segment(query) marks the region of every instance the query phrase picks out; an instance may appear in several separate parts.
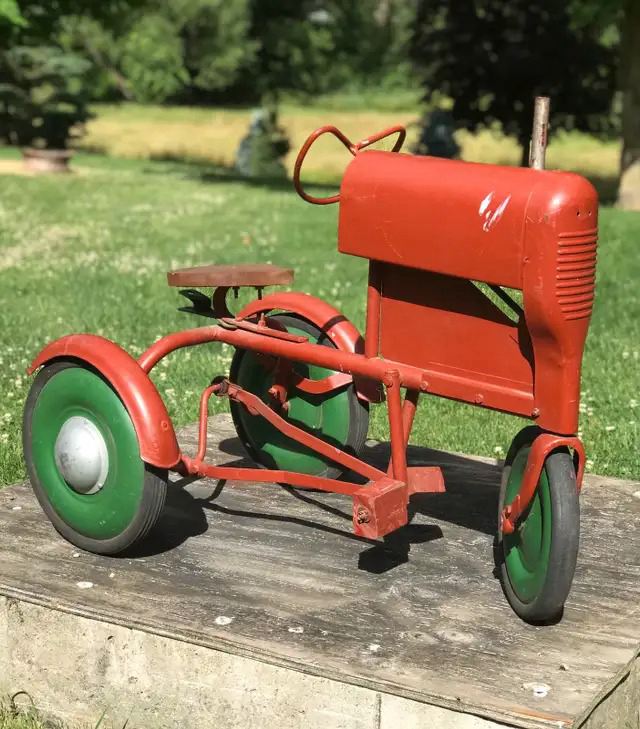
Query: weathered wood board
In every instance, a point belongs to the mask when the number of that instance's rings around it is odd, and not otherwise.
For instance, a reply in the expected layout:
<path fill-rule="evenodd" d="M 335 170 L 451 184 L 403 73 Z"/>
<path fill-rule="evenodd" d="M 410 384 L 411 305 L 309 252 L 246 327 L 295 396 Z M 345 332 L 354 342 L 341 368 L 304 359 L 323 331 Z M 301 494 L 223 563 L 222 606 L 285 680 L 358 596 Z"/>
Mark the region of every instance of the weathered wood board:
<path fill-rule="evenodd" d="M 410 447 L 411 463 L 443 465 L 448 493 L 418 496 L 416 517 L 405 533 L 411 545 L 408 562 L 392 564 L 378 544 L 357 538 L 351 532 L 351 505 L 345 497 L 300 491 L 273 485 L 178 481 L 171 490 L 167 507 L 154 537 L 134 554 L 121 559 L 83 554 L 60 538 L 45 519 L 26 484 L 0 491 L 0 594 L 275 664 L 517 726 L 579 726 L 595 707 L 627 674 L 640 645 L 640 484 L 589 476 L 582 494 L 582 540 L 576 580 L 562 621 L 556 625 L 532 628 L 512 614 L 493 572 L 492 546 L 496 517 L 500 467 L 487 461 Z M 211 418 L 209 456 L 218 462 L 237 463 L 244 457 L 228 417 Z M 387 445 L 369 444 L 367 458 L 382 465 L 388 457 Z M 188 450 L 194 446 L 195 427 L 182 434 Z M 549 686 L 546 696 L 534 697 L 533 684 Z M 89 590 L 77 587 L 83 581 L 94 584 Z"/>

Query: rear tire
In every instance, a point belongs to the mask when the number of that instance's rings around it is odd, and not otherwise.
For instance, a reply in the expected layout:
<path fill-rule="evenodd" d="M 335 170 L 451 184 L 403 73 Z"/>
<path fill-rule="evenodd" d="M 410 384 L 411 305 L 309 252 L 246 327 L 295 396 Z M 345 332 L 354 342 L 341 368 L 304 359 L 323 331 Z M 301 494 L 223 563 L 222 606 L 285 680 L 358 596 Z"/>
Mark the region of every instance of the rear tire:
<path fill-rule="evenodd" d="M 167 471 L 154 468 L 141 460 L 137 435 L 125 406 L 108 382 L 94 369 L 74 361 L 57 361 L 42 368 L 36 376 L 26 401 L 23 424 L 23 447 L 28 474 L 37 499 L 57 531 L 72 544 L 89 552 L 114 555 L 129 549 L 147 536 L 159 518 L 164 504 L 167 486 Z"/>
<path fill-rule="evenodd" d="M 515 612 L 525 621 L 533 624 L 556 621 L 560 618 L 572 584 L 578 554 L 580 522 L 578 493 L 573 459 L 565 447 L 551 453 L 546 460 L 532 502 L 520 518 L 513 534 L 503 534 L 499 528 L 496 543 L 496 557 L 504 594 Z M 499 517 L 505 505 L 511 503 L 518 491 L 530 447 L 541 431 L 536 427 L 527 427 L 518 434 L 510 447 L 503 470 L 498 513 Z"/>
<path fill-rule="evenodd" d="M 297 426 L 353 455 L 358 455 L 363 448 L 368 433 L 369 411 L 368 403 L 360 399 L 352 383 L 338 391 L 319 396 L 314 396 L 292 390 L 289 394 L 289 411 L 285 417 Z M 261 417 L 250 415 L 241 403 L 230 401 L 230 409 L 237 434 L 250 457 L 262 467 L 293 471 L 329 478 L 339 478 L 345 469 L 288 438 Z M 230 381 L 269 402 L 267 392 L 274 378 L 260 363 L 254 351 L 236 349 L 230 369 Z M 308 337 L 309 341 L 335 348 L 333 342 L 312 323 L 294 314 L 279 314 L 269 317 L 289 332 Z M 331 370 L 301 363 L 292 363 L 296 372 L 311 379 L 321 379 L 332 374 Z"/>

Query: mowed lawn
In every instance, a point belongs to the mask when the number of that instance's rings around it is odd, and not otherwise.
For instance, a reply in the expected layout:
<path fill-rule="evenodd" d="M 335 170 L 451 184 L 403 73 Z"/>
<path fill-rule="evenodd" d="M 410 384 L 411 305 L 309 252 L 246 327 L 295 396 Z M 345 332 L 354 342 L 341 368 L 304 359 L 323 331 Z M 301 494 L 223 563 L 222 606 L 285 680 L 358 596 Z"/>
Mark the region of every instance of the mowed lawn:
<path fill-rule="evenodd" d="M 0 218 L 0 483 L 8 484 L 24 477 L 20 437 L 22 409 L 30 381 L 24 372 L 28 362 L 47 341 L 73 331 L 96 332 L 116 341 L 136 355 L 163 333 L 208 322 L 176 310 L 182 298 L 166 285 L 165 272 L 170 268 L 204 263 L 269 262 L 296 267 L 295 287 L 332 302 L 361 328 L 364 320 L 366 261 L 336 253 L 336 206 L 313 207 L 302 202 L 288 185 L 255 185 L 234 180 L 224 169 L 200 161 L 193 163 L 114 159 L 81 153 L 76 162 L 77 174 L 56 178 L 1 175 Z M 585 361 L 581 430 L 589 456 L 588 470 L 637 479 L 640 424 L 638 373 L 640 366 L 640 257 L 638 253 L 640 214 L 602 209 L 597 296 Z M 423 398 L 412 441 L 439 448 L 500 457 L 525 421 L 436 398 Z M 153 375 L 178 427 L 196 419 L 199 391 L 217 374 L 226 374 L 232 351 L 216 344 L 172 354 Z M 374 407 L 370 436 L 387 438 L 385 410 Z M 14 152 L 3 152 L 0 171 L 13 167 Z M 416 331 L 416 338 L 430 333 Z"/>

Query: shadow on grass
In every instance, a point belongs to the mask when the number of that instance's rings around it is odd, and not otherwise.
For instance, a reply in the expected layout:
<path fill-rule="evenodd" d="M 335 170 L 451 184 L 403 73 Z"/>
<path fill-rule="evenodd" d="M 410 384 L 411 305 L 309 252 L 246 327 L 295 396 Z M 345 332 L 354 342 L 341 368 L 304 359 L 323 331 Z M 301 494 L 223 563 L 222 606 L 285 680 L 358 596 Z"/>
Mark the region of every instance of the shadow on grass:
<path fill-rule="evenodd" d="M 205 183 L 214 183 L 218 182 L 235 183 L 274 190 L 294 192 L 293 182 L 290 178 L 283 176 L 270 176 L 248 177 L 240 174 L 235 168 L 220 161 L 211 161 L 200 159 L 191 159 L 178 155 L 166 154 L 152 156 L 149 160 L 152 164 L 146 165 L 142 170 L 148 174 L 172 174 L 177 175 L 184 179 L 189 179 Z M 334 194 L 339 187 L 339 180 L 332 184 L 311 182 L 308 186 L 315 191 L 327 194 Z"/>
<path fill-rule="evenodd" d="M 284 177 L 260 177 L 250 178 L 239 174 L 234 168 L 222 163 L 214 163 L 203 160 L 187 160 L 169 155 L 153 157 L 154 163 L 166 162 L 171 164 L 173 174 L 180 174 L 183 178 L 191 179 L 205 183 L 228 182 L 235 182 L 247 185 L 281 191 L 294 191 L 293 183 L 291 179 Z M 594 185 L 599 197 L 600 204 L 607 205 L 612 205 L 616 203 L 618 188 L 618 180 L 616 176 L 597 176 L 576 170 L 577 174 L 583 175 Z M 335 183 L 325 183 L 311 182 L 306 185 L 318 195 L 333 195 L 339 191 L 340 181 L 336 179 Z M 161 172 L 156 167 L 150 165 L 144 171 L 150 173 L 157 173 Z"/>
<path fill-rule="evenodd" d="M 294 190 L 292 180 L 287 177 L 261 177 L 249 178 L 238 173 L 235 168 L 221 161 L 187 158 L 182 155 L 166 153 L 151 156 L 150 160 L 155 164 L 146 166 L 144 171 L 148 173 L 162 173 L 157 165 L 164 162 L 170 165 L 170 172 L 192 179 L 207 183 L 224 182 L 236 182 L 253 186 L 287 191 Z M 578 166 L 574 171 L 587 178 L 594 186 L 598 194 L 600 203 L 606 205 L 611 205 L 616 202 L 618 190 L 618 178 L 614 175 L 595 175 L 581 170 Z M 307 185 L 318 194 L 334 194 L 339 191 L 340 179 L 336 178 L 335 182 L 311 182 Z"/>
<path fill-rule="evenodd" d="M 250 178 L 239 174 L 235 168 L 221 160 L 208 160 L 200 158 L 194 158 L 174 153 L 153 154 L 146 159 L 139 161 L 144 165 L 143 172 L 148 174 L 165 175 L 169 174 L 205 183 L 213 183 L 220 182 L 235 183 L 274 190 L 293 191 L 293 181 L 287 177 L 271 177 L 267 176 Z M 577 165 L 572 171 L 585 177 L 593 184 L 599 196 L 600 204 L 611 205 L 616 202 L 618 190 L 618 177 L 614 175 L 595 175 L 582 170 Z M 308 182 L 308 187 L 320 195 L 335 194 L 339 190 L 341 176 L 330 182 Z M 105 151 L 99 147 L 83 146 L 81 150 L 83 154 L 105 155 Z"/>

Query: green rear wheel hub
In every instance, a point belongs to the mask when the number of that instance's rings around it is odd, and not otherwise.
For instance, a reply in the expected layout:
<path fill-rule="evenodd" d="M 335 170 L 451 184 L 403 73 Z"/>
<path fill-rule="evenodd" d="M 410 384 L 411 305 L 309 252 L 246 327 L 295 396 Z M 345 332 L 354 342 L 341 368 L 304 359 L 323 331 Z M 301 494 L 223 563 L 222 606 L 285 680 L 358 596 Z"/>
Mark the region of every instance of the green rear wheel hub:
<path fill-rule="evenodd" d="M 552 513 L 549 481 L 545 469 L 543 469 L 531 504 L 519 521 L 515 533 L 503 535 L 503 545 L 506 569 L 513 591 L 523 603 L 531 603 L 542 590 L 546 579 L 551 551 Z M 520 488 L 530 448 L 526 447 L 519 451 L 513 461 L 507 484 L 504 503 L 508 505 L 514 500 Z"/>
<path fill-rule="evenodd" d="M 43 387 L 36 400 L 31 423 L 31 448 L 33 465 L 43 490 L 52 508 L 65 523 L 80 534 L 95 539 L 110 539 L 120 534 L 133 520 L 139 510 L 144 484 L 144 464 L 140 457 L 138 441 L 132 422 L 122 402 L 105 381 L 91 370 L 76 365 L 59 370 Z M 93 432 L 97 433 L 106 447 L 108 465 L 95 492 L 83 493 L 68 484 L 61 471 L 60 461 L 56 457 L 56 443 L 66 424 L 88 421 Z"/>
<path fill-rule="evenodd" d="M 327 471 L 328 462 L 315 452 L 290 439 L 260 416 L 253 416 L 242 406 L 234 406 L 234 417 L 239 432 L 246 441 L 251 453 L 257 461 L 268 467 L 322 476 Z M 310 395 L 294 390 L 289 392 L 289 408 L 285 417 L 289 422 L 318 437 L 341 448 L 345 448 L 349 439 L 351 410 L 350 397 L 355 396 L 346 388 L 326 395 Z M 243 388 L 257 395 L 266 403 L 272 402 L 268 392 L 274 380 L 274 374 L 261 363 L 259 356 L 249 351 L 238 353 L 239 362 L 232 373 L 235 382 Z M 334 373 L 330 370 L 301 363 L 293 363 L 294 371 L 307 379 L 320 380 Z M 286 330 L 292 334 L 306 336 L 312 341 L 309 330 L 294 325 L 290 317 L 286 317 Z"/>

